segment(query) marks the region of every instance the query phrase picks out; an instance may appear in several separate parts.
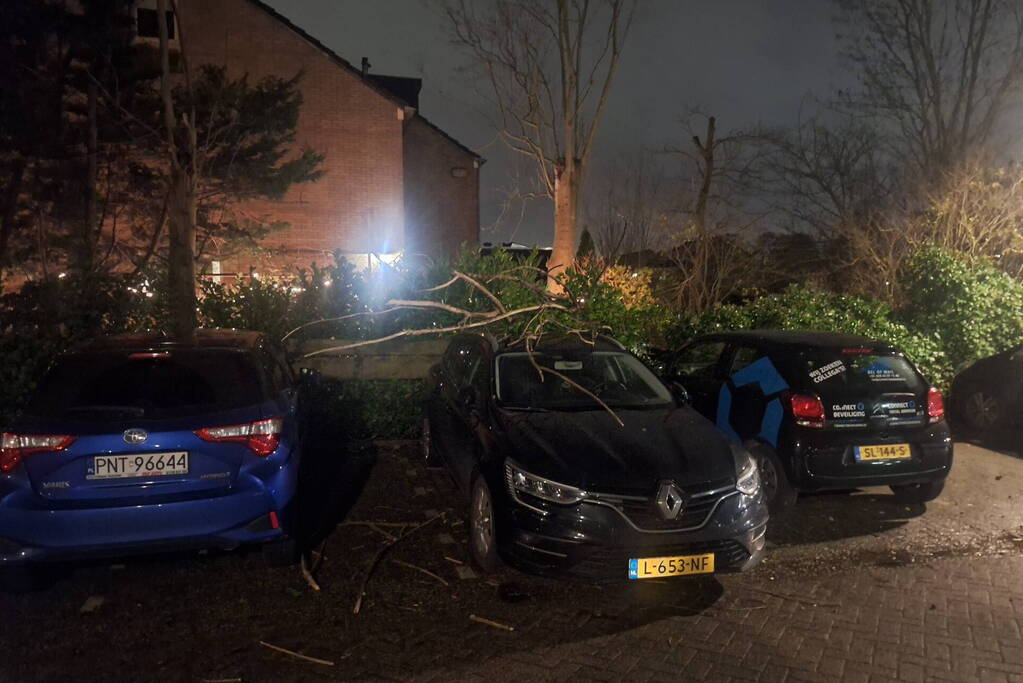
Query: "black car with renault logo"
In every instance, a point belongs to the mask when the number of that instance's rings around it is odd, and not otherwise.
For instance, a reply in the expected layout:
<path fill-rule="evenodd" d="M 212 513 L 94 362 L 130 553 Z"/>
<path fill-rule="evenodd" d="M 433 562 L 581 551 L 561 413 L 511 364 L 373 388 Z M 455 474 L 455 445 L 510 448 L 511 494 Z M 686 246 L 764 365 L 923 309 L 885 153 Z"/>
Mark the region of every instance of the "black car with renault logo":
<path fill-rule="evenodd" d="M 776 511 L 793 503 L 798 492 L 888 485 L 899 501 L 918 503 L 930 501 L 940 494 L 952 464 L 952 446 L 941 393 L 929 383 L 907 357 L 891 344 L 856 335 L 817 332 L 756 330 L 713 334 L 697 337 L 678 351 L 661 356 L 665 376 L 684 384 L 696 409 L 710 419 L 735 443 L 743 444 L 756 457 L 769 506 Z"/>
<path fill-rule="evenodd" d="M 433 368 L 423 427 L 423 450 L 428 462 L 445 466 L 467 499 L 471 558 L 483 570 L 492 569 L 500 559 L 532 573 L 574 576 L 598 581 L 636 579 L 745 570 L 760 562 L 768 518 L 755 461 L 741 446 L 729 443 L 713 425 L 688 405 L 682 388 L 670 389 L 641 361 L 610 338 L 546 337 L 531 345 L 507 344 L 486 336 L 464 335 L 453 338 L 440 363 Z"/>

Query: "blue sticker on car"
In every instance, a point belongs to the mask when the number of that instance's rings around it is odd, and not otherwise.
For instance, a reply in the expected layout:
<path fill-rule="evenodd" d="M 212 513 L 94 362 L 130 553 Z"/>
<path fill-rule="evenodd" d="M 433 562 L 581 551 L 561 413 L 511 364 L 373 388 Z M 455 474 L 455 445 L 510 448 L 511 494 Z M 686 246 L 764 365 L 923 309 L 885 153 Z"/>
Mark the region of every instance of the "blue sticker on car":
<path fill-rule="evenodd" d="M 768 401 L 765 408 L 757 438 L 776 447 L 784 412 L 779 394 L 790 388 L 770 359 L 765 356 L 736 372 L 722 385 L 719 395 L 717 414 L 717 426 L 727 437 L 736 443 L 741 443 L 741 438 L 731 423 L 732 389 L 750 385 L 757 385 Z"/>

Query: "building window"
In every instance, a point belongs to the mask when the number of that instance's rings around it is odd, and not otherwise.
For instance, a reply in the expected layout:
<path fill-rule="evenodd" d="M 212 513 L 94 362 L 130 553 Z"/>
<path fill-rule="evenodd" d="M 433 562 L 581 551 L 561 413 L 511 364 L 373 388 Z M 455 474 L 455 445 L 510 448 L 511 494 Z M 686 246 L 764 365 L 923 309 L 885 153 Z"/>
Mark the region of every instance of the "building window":
<path fill-rule="evenodd" d="M 142 37 L 159 38 L 158 14 L 157 10 L 145 8 L 137 8 L 137 36 Z M 175 38 L 175 30 L 174 13 L 171 11 L 167 11 L 166 16 L 168 36 L 171 40 Z"/>

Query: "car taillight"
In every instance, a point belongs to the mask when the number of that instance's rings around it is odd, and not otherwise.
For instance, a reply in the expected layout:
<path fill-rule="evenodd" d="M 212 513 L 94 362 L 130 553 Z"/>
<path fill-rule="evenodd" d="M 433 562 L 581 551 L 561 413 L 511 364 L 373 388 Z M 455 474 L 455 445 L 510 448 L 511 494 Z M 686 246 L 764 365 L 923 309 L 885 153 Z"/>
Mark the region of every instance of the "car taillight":
<path fill-rule="evenodd" d="M 34 453 L 60 451 L 66 449 L 75 441 L 75 437 L 67 435 L 48 435 L 3 433 L 0 445 L 0 471 L 7 472 L 11 471 L 21 462 L 23 458 Z"/>
<path fill-rule="evenodd" d="M 231 442 L 242 443 L 259 456 L 267 456 L 274 452 L 279 444 L 283 421 L 279 418 L 271 418 L 250 423 L 199 429 L 194 432 L 202 440 L 212 442 Z"/>
<path fill-rule="evenodd" d="M 942 394 L 937 388 L 930 388 L 928 393 L 927 404 L 928 415 L 931 422 L 936 422 L 942 419 L 945 412 Z"/>
<path fill-rule="evenodd" d="M 790 396 L 790 402 L 793 415 L 797 424 L 801 426 L 820 428 L 824 427 L 824 408 L 820 398 L 814 395 L 806 395 L 794 394 Z"/>

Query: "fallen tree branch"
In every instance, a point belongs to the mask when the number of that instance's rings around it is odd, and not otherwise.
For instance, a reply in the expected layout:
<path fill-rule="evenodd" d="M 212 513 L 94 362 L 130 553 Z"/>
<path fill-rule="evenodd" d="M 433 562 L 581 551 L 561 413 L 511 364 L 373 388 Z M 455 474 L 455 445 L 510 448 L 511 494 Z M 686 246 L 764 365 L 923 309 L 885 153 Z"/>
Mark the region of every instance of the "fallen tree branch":
<path fill-rule="evenodd" d="M 450 585 L 448 581 L 436 574 L 426 569 L 410 563 L 395 559 L 392 562 L 401 566 L 409 568 L 417 571 L 433 578 L 446 586 Z"/>
<path fill-rule="evenodd" d="M 510 632 L 515 630 L 514 627 L 482 617 L 477 616 L 474 614 L 470 614 L 468 618 L 472 621 Z"/>
<path fill-rule="evenodd" d="M 301 572 L 308 585 L 315 591 L 319 592 L 321 588 L 314 578 L 309 567 L 306 553 L 302 553 L 300 564 Z"/>
<path fill-rule="evenodd" d="M 260 640 L 259 643 L 265 647 L 302 660 L 327 666 L 335 666 L 335 662 L 308 656 L 291 650 L 268 643 Z"/>
<path fill-rule="evenodd" d="M 385 342 L 400 338 L 430 335 L 437 335 L 484 327 L 509 318 L 526 313 L 548 309 L 564 311 L 570 311 L 567 307 L 553 303 L 544 303 L 542 304 L 515 309 L 504 314 L 494 316 L 478 322 L 456 325 L 440 328 L 405 330 L 375 339 L 364 340 L 317 350 L 303 355 L 302 358 L 308 358 L 319 355 L 344 351 L 351 349 Z"/>
<path fill-rule="evenodd" d="M 383 556 L 387 551 L 399 542 L 438 519 L 445 516 L 444 511 L 427 520 L 402 533 L 394 540 L 388 542 L 378 550 L 374 556 L 360 585 L 356 601 L 353 610 L 353 614 L 359 614 L 369 581 Z"/>

